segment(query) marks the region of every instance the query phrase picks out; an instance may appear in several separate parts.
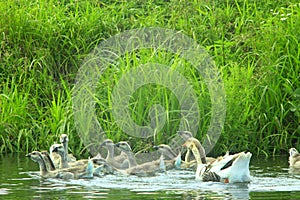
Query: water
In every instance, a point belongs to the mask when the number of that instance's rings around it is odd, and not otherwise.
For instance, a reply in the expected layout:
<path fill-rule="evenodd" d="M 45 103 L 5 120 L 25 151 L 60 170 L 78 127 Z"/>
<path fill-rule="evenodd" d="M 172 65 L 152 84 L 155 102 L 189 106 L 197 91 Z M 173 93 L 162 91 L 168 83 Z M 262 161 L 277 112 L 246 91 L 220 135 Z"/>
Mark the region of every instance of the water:
<path fill-rule="evenodd" d="M 300 175 L 290 173 L 286 157 L 278 157 L 266 160 L 253 157 L 251 161 L 250 168 L 252 179 L 251 183 L 245 184 L 229 184 L 207 182 L 203 183 L 194 180 L 194 172 L 190 171 L 170 171 L 166 174 L 160 174 L 154 177 L 117 176 L 113 175 L 109 175 L 102 178 L 96 178 L 89 180 L 76 180 L 66 181 L 54 179 L 40 179 L 37 175 L 38 165 L 27 158 L 22 154 L 10 154 L 6 155 L 0 155 L 0 199 L 92 199 L 97 198 L 120 199 L 300 199 Z"/>

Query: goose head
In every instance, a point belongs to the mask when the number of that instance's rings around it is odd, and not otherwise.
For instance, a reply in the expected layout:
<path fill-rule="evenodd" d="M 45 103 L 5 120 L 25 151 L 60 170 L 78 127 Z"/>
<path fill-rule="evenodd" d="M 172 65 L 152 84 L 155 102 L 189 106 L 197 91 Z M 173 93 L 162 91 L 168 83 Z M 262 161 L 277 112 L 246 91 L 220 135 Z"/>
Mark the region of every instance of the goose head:
<path fill-rule="evenodd" d="M 52 153 L 56 153 L 60 155 L 62 158 L 64 156 L 65 150 L 63 145 L 61 144 L 54 144 L 52 148 Z"/>
<path fill-rule="evenodd" d="M 185 141 L 192 137 L 193 137 L 192 133 L 189 131 L 178 131 L 178 135 Z"/>
<path fill-rule="evenodd" d="M 105 139 L 100 145 L 100 147 L 105 147 L 105 148 L 109 147 L 113 147 L 114 146 L 114 142 L 110 139 Z"/>
<path fill-rule="evenodd" d="M 154 149 L 158 151 L 164 156 L 170 158 L 168 159 L 172 159 L 176 158 L 177 155 L 175 153 L 171 148 L 169 145 L 163 144 L 161 144 L 157 146 L 153 146 Z"/>
<path fill-rule="evenodd" d="M 296 148 L 290 148 L 289 151 L 289 163 L 291 167 L 300 168 L 300 155 Z"/>
<path fill-rule="evenodd" d="M 48 170 L 47 170 L 45 162 L 40 152 L 38 151 L 32 151 L 32 152 L 25 155 L 25 156 L 30 158 L 33 161 L 39 164 L 40 171 L 40 175 L 43 176 L 48 173 Z"/>
<path fill-rule="evenodd" d="M 62 134 L 60 137 L 60 141 L 62 144 L 67 143 L 68 143 L 69 140 L 67 134 Z"/>
<path fill-rule="evenodd" d="M 118 143 L 114 145 L 117 147 L 121 150 L 125 152 L 132 152 L 132 150 L 130 146 L 127 142 L 123 141 L 120 142 L 118 142 Z"/>
<path fill-rule="evenodd" d="M 289 153 L 291 157 L 299 155 L 299 152 L 295 149 L 297 148 L 290 148 L 289 151 Z"/>
<path fill-rule="evenodd" d="M 25 155 L 27 157 L 28 157 L 35 162 L 39 163 L 43 162 L 43 159 L 41 153 L 38 151 L 32 151 L 32 152 Z"/>

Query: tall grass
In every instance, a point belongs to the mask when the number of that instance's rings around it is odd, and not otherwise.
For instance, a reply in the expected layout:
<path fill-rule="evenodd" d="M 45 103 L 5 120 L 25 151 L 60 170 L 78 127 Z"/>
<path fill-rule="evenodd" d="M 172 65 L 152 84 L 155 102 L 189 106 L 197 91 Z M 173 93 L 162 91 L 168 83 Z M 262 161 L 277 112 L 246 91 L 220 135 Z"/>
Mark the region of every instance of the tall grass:
<path fill-rule="evenodd" d="M 226 92 L 227 110 L 226 122 L 221 136 L 212 153 L 217 155 L 227 150 L 234 151 L 249 150 L 257 154 L 267 155 L 285 153 L 292 146 L 299 148 L 300 126 L 300 95 L 299 70 L 300 56 L 300 4 L 296 1 L 243 1 L 239 0 L 229 1 L 165 1 L 159 0 L 147 1 L 124 1 L 120 2 L 110 1 L 35 1 L 22 0 L 18 1 L 0 1 L 0 106 L 0 152 L 27 151 L 34 149 L 47 149 L 63 133 L 70 134 L 70 147 L 77 155 L 86 151 L 73 122 L 72 94 L 76 73 L 86 55 L 103 40 L 123 31 L 143 27 L 162 27 L 180 31 L 196 40 L 200 44 L 205 47 L 212 56 L 222 74 Z M 149 62 L 156 62 L 169 65 L 185 76 L 197 94 L 201 119 L 197 136 L 200 140 L 205 134 L 210 121 L 210 97 L 202 77 L 185 61 L 169 53 L 147 50 L 128 53 L 118 60 L 119 64 L 106 69 L 99 82 L 100 86 L 97 90 L 97 98 L 96 107 L 98 119 L 107 136 L 115 140 L 130 140 L 136 152 L 142 149 L 149 151 L 153 143 L 168 143 L 178 128 L 180 108 L 178 101 L 169 89 L 160 85 L 147 85 L 140 88 L 132 95 L 129 106 L 132 118 L 139 125 L 149 124 L 149 112 L 154 104 L 161 104 L 166 111 L 166 125 L 152 137 L 145 139 L 131 137 L 123 133 L 112 115 L 112 101 L 111 96 L 113 89 L 124 73 L 142 64 Z"/>

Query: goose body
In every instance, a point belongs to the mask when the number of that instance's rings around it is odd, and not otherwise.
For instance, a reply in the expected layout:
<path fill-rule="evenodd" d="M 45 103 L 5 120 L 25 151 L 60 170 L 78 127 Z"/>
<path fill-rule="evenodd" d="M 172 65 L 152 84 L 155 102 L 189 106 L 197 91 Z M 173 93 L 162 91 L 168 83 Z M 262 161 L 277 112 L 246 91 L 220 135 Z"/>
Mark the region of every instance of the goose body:
<path fill-rule="evenodd" d="M 210 180 L 210 176 L 214 176 L 215 173 L 219 176 L 220 180 L 226 183 L 245 182 L 250 182 L 251 180 L 249 168 L 250 160 L 252 155 L 250 152 L 244 153 L 246 152 L 241 152 L 239 153 L 225 156 L 218 160 L 209 164 L 204 167 L 201 163 L 200 166 L 197 166 L 197 170 L 196 177 L 201 178 L 199 177 L 204 177 L 208 180 Z M 214 178 L 211 179 L 214 180 Z"/>
<path fill-rule="evenodd" d="M 122 172 L 124 175 L 124 173 L 128 175 L 145 176 L 153 176 L 158 172 L 165 172 L 167 167 L 163 158 L 163 156 L 161 156 L 159 160 L 156 160 L 148 162 L 138 165 L 132 167 L 127 169 L 124 171 L 119 171 Z"/>
<path fill-rule="evenodd" d="M 300 155 L 296 148 L 290 148 L 289 151 L 289 163 L 290 167 L 300 169 Z"/>
<path fill-rule="evenodd" d="M 115 168 L 109 163 L 104 159 L 100 160 L 99 159 L 96 164 L 100 166 L 95 170 L 97 174 L 97 175 L 106 174 L 116 174 L 114 173 L 125 175 L 134 175 L 142 177 L 155 175 L 158 172 L 162 172 L 166 171 L 166 166 L 162 155 L 159 160 L 157 160 L 149 162 L 144 163 L 140 165 L 137 165 L 127 169 L 119 169 Z"/>
<path fill-rule="evenodd" d="M 203 148 L 200 142 L 195 138 L 189 138 L 184 144 L 185 147 L 189 148 L 192 152 L 196 159 L 197 164 L 197 168 L 195 176 L 196 179 L 204 181 L 219 181 L 227 183 L 244 182 L 250 182 L 251 178 L 249 168 L 250 160 L 252 155 L 250 152 L 244 153 L 246 152 L 242 152 L 235 154 L 231 155 L 227 154 L 223 157 L 219 157 L 214 161 L 210 163 L 207 163 L 205 157 L 205 153 Z"/>

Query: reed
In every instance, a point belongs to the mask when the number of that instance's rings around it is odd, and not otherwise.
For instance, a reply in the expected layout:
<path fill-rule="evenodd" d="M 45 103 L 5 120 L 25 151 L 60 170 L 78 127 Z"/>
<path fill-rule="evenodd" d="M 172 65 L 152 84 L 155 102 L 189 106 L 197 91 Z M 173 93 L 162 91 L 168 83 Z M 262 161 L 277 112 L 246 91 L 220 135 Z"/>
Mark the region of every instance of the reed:
<path fill-rule="evenodd" d="M 59 134 L 68 133 L 70 140 L 70 146 L 74 154 L 88 154 L 75 127 L 72 106 L 72 92 L 77 71 L 83 60 L 101 41 L 125 30 L 144 27 L 162 27 L 181 31 L 205 47 L 212 56 L 222 74 L 226 92 L 227 117 L 222 134 L 212 153 L 218 155 L 228 150 L 233 151 L 251 150 L 254 154 L 272 155 L 284 153 L 291 147 L 299 147 L 300 125 L 300 45 L 299 41 L 300 13 L 300 4 L 295 0 L 270 2 L 266 0 L 257 2 L 245 0 L 223 1 L 168 1 L 156 0 L 147 2 L 143 1 L 68 1 L 37 1 L 21 0 L 17 1 L 0 1 L 0 93 L 0 152 L 30 151 L 37 149 L 48 149 L 53 142 L 58 142 Z M 179 101 L 169 88 L 156 84 L 150 84 L 140 87 L 131 95 L 129 109 L 132 121 L 142 126 L 151 124 L 150 113 L 159 111 L 152 106 L 159 104 L 165 109 L 165 125 L 157 130 L 152 138 L 141 139 L 125 134 L 112 115 L 113 102 L 111 95 L 116 85 L 123 75 L 143 64 L 150 63 L 158 63 L 170 66 L 171 70 L 176 70 L 186 78 L 198 97 L 200 120 L 197 137 L 202 139 L 209 125 L 211 104 L 208 90 L 200 74 L 186 61 L 168 52 L 153 50 L 140 50 L 123 55 L 114 66 L 107 68 L 99 80 L 100 86 L 97 90 L 96 99 L 96 110 L 99 122 L 109 138 L 116 141 L 129 140 L 136 151 L 150 151 L 153 144 L 168 143 L 173 137 L 179 125 L 180 111 Z M 156 117 L 153 122 L 157 124 L 160 118 Z"/>

